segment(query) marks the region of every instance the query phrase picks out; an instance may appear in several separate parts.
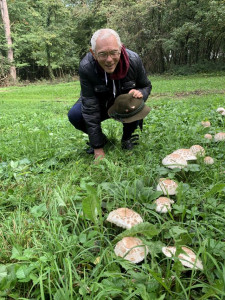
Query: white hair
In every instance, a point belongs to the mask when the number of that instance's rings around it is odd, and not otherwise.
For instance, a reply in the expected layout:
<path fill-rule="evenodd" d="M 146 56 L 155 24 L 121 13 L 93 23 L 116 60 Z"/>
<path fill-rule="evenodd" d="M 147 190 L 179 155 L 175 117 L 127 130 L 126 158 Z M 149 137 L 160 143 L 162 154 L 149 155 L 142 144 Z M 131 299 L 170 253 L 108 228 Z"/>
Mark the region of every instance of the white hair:
<path fill-rule="evenodd" d="M 91 47 L 94 52 L 95 52 L 96 44 L 97 39 L 100 37 L 102 39 L 106 38 L 112 35 L 115 36 L 116 39 L 118 43 L 119 47 L 122 47 L 122 44 L 119 36 L 117 32 L 112 29 L 108 28 L 102 28 L 104 29 L 100 29 L 96 31 L 93 35 L 91 39 Z"/>

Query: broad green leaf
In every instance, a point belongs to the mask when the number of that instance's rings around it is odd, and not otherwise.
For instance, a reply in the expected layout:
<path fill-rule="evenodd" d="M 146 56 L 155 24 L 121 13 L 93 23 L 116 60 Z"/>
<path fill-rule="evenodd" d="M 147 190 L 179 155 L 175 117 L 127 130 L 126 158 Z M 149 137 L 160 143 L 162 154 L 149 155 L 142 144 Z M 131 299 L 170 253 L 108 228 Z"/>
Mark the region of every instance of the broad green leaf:
<path fill-rule="evenodd" d="M 29 276 L 31 270 L 30 269 L 28 266 L 24 265 L 25 266 L 22 266 L 17 270 L 16 275 L 18 279 L 23 279 L 21 280 L 27 279 L 31 279 L 27 277 Z"/>
<path fill-rule="evenodd" d="M 62 288 L 60 289 L 58 289 L 54 295 L 54 300 L 70 299 L 70 296 L 68 291 L 66 291 Z"/>
<path fill-rule="evenodd" d="M 79 234 L 79 240 L 81 244 L 82 242 L 82 244 L 86 242 L 87 240 L 87 234 L 81 232 L 80 236 Z"/>
<path fill-rule="evenodd" d="M 160 233 L 160 229 L 157 229 L 156 226 L 150 223 L 146 222 L 142 223 L 141 223 L 134 226 L 130 229 L 126 230 L 117 236 L 115 240 L 113 241 L 117 242 L 115 241 L 122 239 L 123 237 L 132 236 L 136 236 L 141 234 L 142 235 L 146 237 L 151 238 L 154 236 L 159 234 Z"/>
<path fill-rule="evenodd" d="M 4 265 L 0 265 L 0 282 L 3 278 L 7 277 L 7 267 Z"/>
<path fill-rule="evenodd" d="M 87 192 L 87 196 L 83 199 L 82 204 L 83 211 L 84 215 L 92 221 L 92 222 L 97 223 L 97 215 L 101 216 L 101 212 L 100 201 L 99 197 L 97 196 L 97 192 L 95 188 L 86 185 Z"/>
<path fill-rule="evenodd" d="M 22 248 L 20 247 L 13 247 L 12 252 L 12 254 L 11 259 L 15 259 L 21 261 L 26 261 L 36 257 L 34 252 L 33 249 L 29 248 L 24 250 L 23 254 L 22 252 Z"/>
<path fill-rule="evenodd" d="M 217 183 L 219 184 L 215 184 L 211 189 L 211 190 L 206 193 L 205 192 L 205 197 L 208 197 L 215 194 L 219 192 L 225 191 L 225 183 Z"/>
<path fill-rule="evenodd" d="M 171 292 L 169 288 L 164 281 L 160 274 L 157 273 L 149 268 L 148 269 L 149 273 L 164 287 L 171 295 Z"/>
<path fill-rule="evenodd" d="M 18 167 L 19 163 L 20 162 L 15 161 L 11 161 L 10 164 L 10 165 L 12 169 L 16 169 Z"/>
<path fill-rule="evenodd" d="M 23 265 L 18 269 L 16 273 L 16 277 L 18 278 L 20 282 L 30 282 L 28 281 L 32 280 L 30 276 L 30 275 L 32 271 L 37 269 L 37 266 L 36 265 L 32 263 L 33 264 L 29 264 Z"/>
<path fill-rule="evenodd" d="M 171 235 L 172 236 L 176 238 L 180 236 L 182 234 L 186 234 L 187 232 L 188 231 L 178 226 L 173 226 L 169 231 L 169 232 Z"/>
<path fill-rule="evenodd" d="M 25 158 L 19 161 L 20 166 L 21 165 L 27 165 L 31 163 L 29 159 Z"/>
<path fill-rule="evenodd" d="M 45 203 L 43 203 L 37 206 L 32 207 L 30 210 L 31 214 L 35 217 L 41 217 L 47 212 L 47 208 Z"/>
<path fill-rule="evenodd" d="M 11 259 L 15 259 L 19 260 L 22 255 L 22 247 L 17 246 L 19 247 L 17 247 L 13 246 L 12 250 L 12 254 L 10 258 Z"/>
<path fill-rule="evenodd" d="M 66 207 L 66 204 L 62 198 L 58 191 L 54 190 L 56 191 L 54 191 L 55 199 L 59 207 Z"/>
<path fill-rule="evenodd" d="M 84 215 L 93 222 L 96 223 L 97 221 L 97 212 L 96 203 L 95 199 L 90 197 L 86 197 L 82 202 L 82 206 Z"/>
<path fill-rule="evenodd" d="M 100 206 L 101 201 L 97 194 L 97 190 L 94 187 L 90 186 L 85 187 L 87 188 L 87 192 L 90 197 L 93 197 L 91 198 L 95 200 L 95 202 L 96 208 L 99 215 L 101 214 L 101 204 Z"/>
<path fill-rule="evenodd" d="M 223 284 L 222 280 L 215 280 L 215 282 L 210 286 L 208 287 L 210 288 L 204 288 L 204 292 L 206 289 L 206 293 L 200 298 L 198 299 L 200 300 L 211 299 L 211 297 L 216 295 L 220 296 L 224 296 L 222 297 L 221 298 L 222 300 L 225 295 L 224 288 L 224 282 Z"/>

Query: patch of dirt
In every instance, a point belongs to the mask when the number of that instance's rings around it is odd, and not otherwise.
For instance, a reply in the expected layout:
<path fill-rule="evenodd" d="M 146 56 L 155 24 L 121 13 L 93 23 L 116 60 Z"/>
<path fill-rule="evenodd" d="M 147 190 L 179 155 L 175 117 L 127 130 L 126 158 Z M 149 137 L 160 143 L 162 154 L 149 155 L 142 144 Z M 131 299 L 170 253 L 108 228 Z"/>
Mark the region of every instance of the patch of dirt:
<path fill-rule="evenodd" d="M 180 98 L 187 97 L 193 95 L 202 96 L 202 95 L 219 94 L 225 94 L 225 90 L 194 90 L 196 91 L 184 92 L 177 92 L 173 94 L 169 93 L 157 93 L 152 95 L 153 98 L 166 97 L 172 97 L 177 96 L 175 97 Z"/>
<path fill-rule="evenodd" d="M 10 90 L 2 90 L 0 89 L 0 92 L 9 92 Z M 1 88 L 1 87 L 0 87 Z"/>
<path fill-rule="evenodd" d="M 202 96 L 200 95 L 216 94 L 225 94 L 225 90 L 194 90 L 196 91 L 185 92 L 175 93 L 175 96 L 180 97 L 186 97 L 192 95 L 197 95 Z"/>

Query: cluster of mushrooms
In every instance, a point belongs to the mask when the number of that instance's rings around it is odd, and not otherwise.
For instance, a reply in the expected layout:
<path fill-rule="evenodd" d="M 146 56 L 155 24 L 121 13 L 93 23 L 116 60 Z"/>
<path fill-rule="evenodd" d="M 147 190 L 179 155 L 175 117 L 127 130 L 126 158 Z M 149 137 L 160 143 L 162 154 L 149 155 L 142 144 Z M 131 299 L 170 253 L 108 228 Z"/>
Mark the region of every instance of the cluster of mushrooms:
<path fill-rule="evenodd" d="M 144 260 L 149 252 L 149 250 L 147 246 L 143 244 L 142 240 L 136 237 L 131 237 L 127 236 L 129 237 L 125 237 L 116 244 L 114 250 L 115 254 L 133 263 L 139 263 Z M 110 212 L 106 220 L 116 225 L 125 229 L 129 229 L 134 226 L 143 222 L 142 217 L 136 212 L 128 208 L 119 208 Z M 185 246 L 181 247 L 182 250 L 177 257 L 184 266 L 191 268 L 203 270 L 203 266 L 201 260 L 197 258 L 195 253 L 190 249 Z M 176 247 L 169 246 L 167 247 L 162 247 L 162 252 L 168 257 L 173 259 L 176 255 Z M 160 202 L 158 205 L 156 200 L 157 207 L 160 207 L 161 211 L 165 212 L 163 208 L 169 209 L 167 203 Z"/>
<path fill-rule="evenodd" d="M 220 132 L 214 135 L 214 141 L 217 142 L 221 141 L 225 141 L 225 132 Z M 225 108 L 221 107 L 220 107 L 215 111 L 218 113 L 222 115 L 223 116 L 225 116 Z M 206 127 L 210 127 L 211 125 L 210 121 L 202 121 L 201 124 L 202 126 L 206 128 Z M 213 139 L 213 136 L 210 134 L 205 134 L 204 138 L 211 140 Z"/>
<path fill-rule="evenodd" d="M 209 156 L 205 156 L 205 149 L 199 145 L 194 145 L 187 149 L 178 149 L 168 155 L 162 160 L 162 164 L 167 167 L 172 169 L 174 168 L 183 169 L 188 165 L 188 161 L 197 160 L 198 157 L 204 157 L 204 164 L 213 164 L 214 162 L 213 158 Z M 119 241 L 115 246 L 114 251 L 116 255 L 125 259 L 133 263 L 138 263 L 144 260 L 150 251 L 147 246 L 143 244 L 142 240 L 136 237 L 130 237 L 128 236 Z M 166 213 L 171 210 L 171 205 L 175 202 L 168 197 L 177 193 L 178 184 L 173 180 L 165 178 L 160 178 L 156 190 L 162 192 L 164 196 L 160 197 L 154 202 L 156 205 L 156 211 L 160 213 Z M 129 229 L 138 224 L 143 223 L 142 217 L 136 212 L 128 208 L 119 208 L 110 212 L 107 218 L 107 221 L 125 229 Z M 162 252 L 168 257 L 173 259 L 176 257 L 179 259 L 183 266 L 193 269 L 203 270 L 203 266 L 202 262 L 190 248 L 183 246 L 177 256 L 177 249 L 173 246 L 168 246 L 166 247 L 162 247 Z M 220 132 L 214 135 L 214 139 L 216 142 L 221 141 L 225 141 L 225 132 Z M 218 107 L 217 112 L 224 116 L 225 114 L 225 109 L 221 107 Z M 210 127 L 211 125 L 209 121 L 203 122 L 200 123 L 205 127 Z M 212 135 L 206 134 L 204 138 L 212 139 Z"/>
<path fill-rule="evenodd" d="M 196 160 L 198 155 L 199 156 L 204 157 L 204 163 L 207 164 L 211 164 L 215 163 L 213 158 L 209 156 L 205 156 L 205 151 L 203 147 L 199 145 L 194 145 L 188 149 L 179 149 L 168 155 L 162 160 L 162 164 L 167 167 L 173 169 L 173 168 L 177 168 L 181 169 L 187 166 L 188 162 L 189 161 Z M 219 132 L 214 135 L 214 141 L 216 142 L 225 141 L 225 132 Z M 221 107 L 219 107 L 216 111 L 223 116 L 225 116 L 225 108 Z M 201 125 L 206 128 L 211 126 L 211 125 L 210 121 L 203 121 L 202 120 Z M 209 140 L 213 140 L 213 136 L 210 134 L 205 134 L 204 137 L 205 138 Z"/>
<path fill-rule="evenodd" d="M 139 238 L 135 237 L 125 237 L 117 243 L 114 250 L 115 254 L 128 260 L 133 263 L 137 263 L 141 262 L 145 258 L 149 251 L 148 250 L 147 246 L 143 245 L 143 243 Z M 143 220 L 141 216 L 136 212 L 128 208 L 119 208 L 110 212 L 107 218 L 107 221 L 125 229 L 129 229 L 138 224 L 143 223 Z"/>

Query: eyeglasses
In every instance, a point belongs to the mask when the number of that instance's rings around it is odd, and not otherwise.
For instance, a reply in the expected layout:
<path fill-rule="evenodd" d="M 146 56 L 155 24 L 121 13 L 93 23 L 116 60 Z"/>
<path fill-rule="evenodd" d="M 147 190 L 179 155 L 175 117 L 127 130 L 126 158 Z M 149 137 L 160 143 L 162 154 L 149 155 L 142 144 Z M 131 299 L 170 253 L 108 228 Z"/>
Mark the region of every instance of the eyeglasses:
<path fill-rule="evenodd" d="M 97 54 L 97 56 L 99 60 L 106 60 L 108 57 L 109 56 L 112 58 L 118 58 L 120 56 L 121 52 L 118 50 L 112 50 L 114 51 L 105 52 L 101 52 Z"/>

